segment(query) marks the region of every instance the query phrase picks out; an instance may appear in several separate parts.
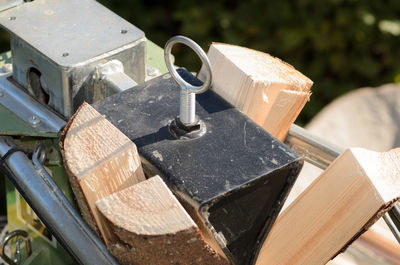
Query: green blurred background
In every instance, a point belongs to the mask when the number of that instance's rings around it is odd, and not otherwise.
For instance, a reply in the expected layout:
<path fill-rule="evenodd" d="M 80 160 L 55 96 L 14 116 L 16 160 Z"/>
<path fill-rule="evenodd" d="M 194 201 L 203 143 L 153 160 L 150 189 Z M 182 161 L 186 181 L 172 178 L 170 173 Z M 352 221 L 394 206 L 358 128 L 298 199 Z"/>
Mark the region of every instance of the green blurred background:
<path fill-rule="evenodd" d="M 166 1 L 156 0 L 141 1 L 135 0 L 98 0 L 103 4 L 144 31 L 147 37 L 162 47 L 172 35 L 183 34 L 198 42 L 206 51 L 211 42 L 222 42 L 244 46 L 266 52 L 278 57 L 289 63 L 314 81 L 313 94 L 297 122 L 303 124 L 307 122 L 323 107 L 335 98 L 351 90 L 364 86 L 377 86 L 385 83 L 400 82 L 400 0 L 379 1 L 375 0 L 327 0 L 323 1 L 307 0 L 291 0 L 269 1 L 250 0 L 246 1 L 228 0 L 199 1 L 189 0 Z M 200 63 L 188 49 L 182 47 L 174 51 L 178 65 L 184 66 L 193 71 L 198 71 Z"/>

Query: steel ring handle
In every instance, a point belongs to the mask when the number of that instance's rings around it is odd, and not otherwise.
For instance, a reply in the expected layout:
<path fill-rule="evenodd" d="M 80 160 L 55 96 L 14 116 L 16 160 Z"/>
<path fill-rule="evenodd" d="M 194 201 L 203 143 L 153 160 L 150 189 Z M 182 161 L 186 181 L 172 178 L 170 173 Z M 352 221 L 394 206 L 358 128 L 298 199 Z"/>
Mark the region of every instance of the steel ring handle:
<path fill-rule="evenodd" d="M 168 69 L 171 75 L 176 81 L 180 86 L 182 88 L 182 92 L 187 93 L 193 93 L 197 94 L 205 92 L 211 85 L 212 79 L 211 65 L 206 54 L 198 44 L 192 40 L 186 37 L 182 36 L 174 36 L 168 40 L 164 48 L 164 58 Z M 191 48 L 198 56 L 201 60 L 205 67 L 206 73 L 206 79 L 202 86 L 194 86 L 185 81 L 178 73 L 175 68 L 172 62 L 172 58 L 171 51 L 173 46 L 178 43 L 183 44 Z"/>
<path fill-rule="evenodd" d="M 11 265 L 17 265 L 11 258 L 7 256 L 5 252 L 5 248 L 10 240 L 14 238 L 19 236 L 23 238 L 25 242 L 25 246 L 28 258 L 30 256 L 32 252 L 30 238 L 29 240 L 29 235 L 26 231 L 22 230 L 15 230 L 11 232 L 4 238 L 4 239 L 3 243 L 2 243 L 0 255 L 2 259 L 6 262 Z"/>

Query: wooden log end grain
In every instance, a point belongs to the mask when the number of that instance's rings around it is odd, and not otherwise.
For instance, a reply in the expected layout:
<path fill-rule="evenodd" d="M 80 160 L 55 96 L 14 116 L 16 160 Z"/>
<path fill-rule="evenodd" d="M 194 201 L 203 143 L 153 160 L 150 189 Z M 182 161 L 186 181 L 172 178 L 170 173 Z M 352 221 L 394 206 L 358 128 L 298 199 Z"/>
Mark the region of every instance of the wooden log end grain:
<path fill-rule="evenodd" d="M 134 143 L 87 103 L 84 103 L 77 111 L 71 119 L 64 131 L 62 139 L 60 143 L 64 161 L 64 165 L 69 176 L 71 186 L 75 195 L 83 217 L 92 229 L 104 238 L 108 237 L 103 227 L 96 211 L 94 203 L 98 200 L 113 193 L 135 184 L 145 179 L 137 149 Z"/>
<path fill-rule="evenodd" d="M 96 205 L 112 232 L 117 236 L 109 243 L 109 249 L 121 264 L 145 264 L 149 265 L 168 264 L 229 264 L 229 262 L 217 254 L 204 240 L 197 226 L 158 175 L 147 180 L 97 201 Z"/>
<path fill-rule="evenodd" d="M 237 108 L 282 142 L 285 138 L 291 125 L 295 120 L 306 103 L 309 99 L 311 94 L 312 81 L 287 63 L 266 53 L 238 46 L 220 43 L 213 43 L 208 52 L 208 57 L 212 66 L 213 76 L 213 90 L 231 104 Z M 198 76 L 202 81 L 205 77 L 205 68 L 203 67 Z"/>

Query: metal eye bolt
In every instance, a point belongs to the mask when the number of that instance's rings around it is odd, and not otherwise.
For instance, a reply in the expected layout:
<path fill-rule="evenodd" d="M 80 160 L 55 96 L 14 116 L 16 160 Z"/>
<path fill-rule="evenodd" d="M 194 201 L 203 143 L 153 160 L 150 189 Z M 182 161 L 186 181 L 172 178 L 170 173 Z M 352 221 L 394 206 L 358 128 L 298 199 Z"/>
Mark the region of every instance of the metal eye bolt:
<path fill-rule="evenodd" d="M 167 67 L 171 75 L 179 85 L 181 87 L 180 94 L 180 110 L 179 117 L 181 122 L 186 125 L 190 125 L 196 123 L 195 106 L 195 94 L 199 94 L 204 92 L 208 90 L 212 83 L 212 76 L 211 65 L 206 54 L 199 45 L 192 40 L 186 37 L 182 36 L 175 36 L 168 40 L 165 46 L 164 51 L 164 56 Z M 198 55 L 202 62 L 205 68 L 206 75 L 206 79 L 202 86 L 194 86 L 185 81 L 178 73 L 175 68 L 172 62 L 172 58 L 171 51 L 173 46 L 178 43 L 183 44 L 189 47 Z"/>

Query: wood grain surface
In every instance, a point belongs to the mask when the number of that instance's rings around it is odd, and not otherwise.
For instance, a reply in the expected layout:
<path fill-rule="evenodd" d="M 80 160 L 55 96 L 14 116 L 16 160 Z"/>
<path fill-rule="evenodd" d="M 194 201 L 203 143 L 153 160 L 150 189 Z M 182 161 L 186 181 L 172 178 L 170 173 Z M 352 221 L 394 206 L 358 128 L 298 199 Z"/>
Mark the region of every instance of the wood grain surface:
<path fill-rule="evenodd" d="M 109 248 L 122 264 L 146 264 L 150 265 L 167 264 L 229 264 L 226 260 L 221 258 L 204 240 L 197 226 L 159 176 L 155 176 L 145 181 L 115 193 L 96 202 L 96 205 L 112 231 L 116 235 L 116 239 L 110 241 Z"/>
<path fill-rule="evenodd" d="M 309 98 L 311 94 L 310 90 L 313 82 L 290 65 L 268 54 L 242 47 L 219 43 L 213 43 L 210 47 L 208 54 L 209 59 L 212 66 L 213 76 L 213 90 L 281 141 L 285 139 L 290 126 L 295 120 Z M 202 80 L 205 75 L 205 68 L 202 68 L 198 76 Z"/>
<path fill-rule="evenodd" d="M 64 132 L 64 137 L 62 143 L 62 150 L 65 167 L 70 177 L 70 182 L 82 214 L 85 220 L 93 230 L 99 233 L 104 239 L 110 237 L 107 233 L 106 227 L 102 224 L 94 204 L 98 200 L 113 193 L 133 185 L 145 179 L 137 149 L 134 143 L 102 116 L 93 108 L 88 104 L 84 103 L 77 111 L 70 121 Z"/>
<path fill-rule="evenodd" d="M 307 264 L 311 265 L 325 264 L 341 250 L 369 228 L 384 212 L 388 211 L 393 204 L 400 196 L 400 148 L 386 153 L 380 153 L 360 148 L 353 148 L 347 150 L 302 193 L 278 218 L 262 247 L 257 261 L 257 265 L 270 264 Z"/>

